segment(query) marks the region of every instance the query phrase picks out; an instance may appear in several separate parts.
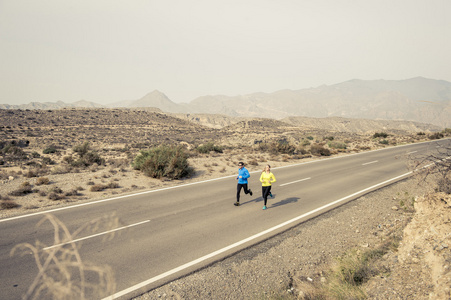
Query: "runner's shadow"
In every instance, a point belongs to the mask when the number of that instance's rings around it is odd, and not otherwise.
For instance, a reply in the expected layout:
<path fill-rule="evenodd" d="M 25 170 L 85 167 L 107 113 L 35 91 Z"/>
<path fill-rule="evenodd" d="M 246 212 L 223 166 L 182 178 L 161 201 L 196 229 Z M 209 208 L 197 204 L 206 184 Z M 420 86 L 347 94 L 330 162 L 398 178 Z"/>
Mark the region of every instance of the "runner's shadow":
<path fill-rule="evenodd" d="M 240 202 L 240 205 L 243 205 L 254 202 L 256 203 L 261 202 L 263 202 L 263 198 L 261 197 L 259 197 L 257 198 L 243 202 Z"/>
<path fill-rule="evenodd" d="M 299 202 L 297 201 L 301 198 L 295 197 L 291 197 L 293 198 L 289 198 L 272 204 L 271 207 L 272 208 L 273 208 L 284 205 L 292 203 Z M 268 201 L 269 203 L 269 198 Z"/>

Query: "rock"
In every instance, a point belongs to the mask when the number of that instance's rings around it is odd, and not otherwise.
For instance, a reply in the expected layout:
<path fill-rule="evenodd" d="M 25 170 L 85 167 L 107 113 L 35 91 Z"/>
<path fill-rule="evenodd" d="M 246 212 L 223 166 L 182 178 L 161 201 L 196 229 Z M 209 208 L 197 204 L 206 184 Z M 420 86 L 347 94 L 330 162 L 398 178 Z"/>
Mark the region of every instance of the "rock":
<path fill-rule="evenodd" d="M 394 206 L 393 205 L 392 210 L 397 211 L 400 209 L 396 206 Z"/>

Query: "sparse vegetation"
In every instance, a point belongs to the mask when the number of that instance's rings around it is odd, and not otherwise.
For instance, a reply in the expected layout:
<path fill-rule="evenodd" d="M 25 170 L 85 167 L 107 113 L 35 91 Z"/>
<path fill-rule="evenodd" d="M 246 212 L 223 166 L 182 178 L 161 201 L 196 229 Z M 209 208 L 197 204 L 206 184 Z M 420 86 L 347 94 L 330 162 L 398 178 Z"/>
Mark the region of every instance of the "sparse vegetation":
<path fill-rule="evenodd" d="M 267 160 L 274 166 L 297 159 L 304 159 L 311 156 L 310 151 L 318 156 L 336 154 L 335 149 L 341 149 L 338 141 L 343 141 L 348 153 L 381 148 L 385 145 L 377 139 L 371 139 L 372 134 L 360 135 L 333 132 L 334 136 L 322 130 L 291 129 L 265 127 L 264 137 L 261 131 L 251 127 L 245 128 L 238 134 L 234 130 L 211 129 L 195 125 L 188 127 L 168 115 L 126 110 L 120 112 L 106 109 L 94 110 L 77 109 L 72 111 L 53 110 L 48 112 L 33 112 L 16 111 L 11 115 L 21 119 L 24 126 L 31 126 L 33 134 L 17 129 L 17 126 L 4 126 L 0 133 L 0 139 L 7 141 L 22 139 L 25 135 L 30 136 L 30 143 L 11 144 L 23 151 L 23 158 L 11 160 L 11 153 L 0 153 L 1 179 L 5 184 L 16 185 L 18 181 L 28 178 L 35 185 L 51 185 L 40 187 L 39 191 L 28 188 L 40 195 L 42 204 L 53 205 L 48 199 L 73 201 L 95 196 L 96 189 L 105 193 L 97 193 L 98 197 L 116 192 L 106 190 L 120 187 L 116 182 L 114 188 L 107 183 L 98 184 L 93 181 L 117 180 L 118 175 L 128 178 L 136 178 L 142 170 L 129 168 L 132 161 L 134 166 L 136 154 L 163 143 L 173 148 L 180 144 L 188 153 L 188 160 L 194 158 L 199 159 L 200 174 L 207 174 L 214 171 L 228 175 L 236 170 L 236 162 L 242 160 L 255 170 Z M 83 195 L 76 191 L 85 189 L 80 186 L 76 189 L 69 185 L 63 185 L 64 192 L 61 188 L 52 188 L 53 183 L 60 185 L 59 178 L 65 176 L 49 176 L 52 180 L 46 184 L 42 178 L 49 174 L 67 174 L 69 179 L 77 178 L 86 190 L 86 197 L 75 199 L 68 198 Z M 40 197 L 19 191 L 20 198 L 16 198 L 12 201 L 6 196 L 0 197 L 0 203 L 9 201 L 13 203 L 9 209 L 20 208 L 33 209 L 42 206 L 40 201 L 35 205 L 27 202 Z M 394 131 L 386 145 L 400 143 L 412 143 L 430 138 L 424 133 L 400 134 Z M 211 148 L 203 155 L 195 145 L 206 145 L 212 141 L 220 135 L 222 141 L 226 141 L 220 153 Z M 155 180 L 147 179 L 150 183 L 124 184 L 122 192 L 159 186 Z M 404 195 L 397 201 L 402 210 L 409 212 L 413 205 L 413 197 Z M 87 165 L 80 159 L 92 150 L 103 162 Z M 44 155 L 40 145 L 52 145 L 57 151 Z M 439 182 L 436 189 L 446 191 L 446 187 L 451 186 L 447 181 Z M 278 299 L 291 299 L 297 295 L 287 295 L 286 289 Z M 28 119 L 23 116 L 27 114 L 40 114 L 40 118 Z M 110 111 L 119 116 L 110 124 Z M 330 153 L 318 151 L 317 147 L 321 147 Z M 449 129 L 442 131 L 443 135 L 450 134 Z M 42 123 L 52 119 L 50 126 Z M 78 121 L 73 116 L 84 115 Z M 220 165 L 205 160 L 211 158 Z M 68 118 L 52 117 L 60 114 Z M 316 139 L 311 148 L 309 144 Z M 92 148 L 103 149 L 98 152 Z M 84 125 L 75 128 L 78 123 Z"/>
<path fill-rule="evenodd" d="M 201 145 L 197 147 L 197 151 L 200 153 L 207 154 L 205 153 L 210 153 L 211 151 L 219 153 L 223 153 L 223 147 L 215 145 L 213 142 L 208 142 L 208 143 Z"/>
<path fill-rule="evenodd" d="M 379 259 L 389 251 L 397 251 L 399 244 L 400 238 L 396 237 L 391 237 L 379 245 L 375 248 L 361 252 L 360 250 L 352 249 L 344 253 L 342 256 L 338 257 L 327 273 L 327 283 L 319 287 L 311 299 L 366 299 L 366 295 L 362 286 L 367 281 L 377 274 L 389 271 L 385 269 L 379 269 L 376 265 L 377 260 Z"/>

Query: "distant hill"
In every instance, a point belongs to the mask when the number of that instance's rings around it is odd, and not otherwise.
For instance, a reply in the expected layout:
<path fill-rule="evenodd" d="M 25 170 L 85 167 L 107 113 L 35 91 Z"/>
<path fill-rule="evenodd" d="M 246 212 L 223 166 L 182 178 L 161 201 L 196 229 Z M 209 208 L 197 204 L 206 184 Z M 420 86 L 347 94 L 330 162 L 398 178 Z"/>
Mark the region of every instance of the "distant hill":
<path fill-rule="evenodd" d="M 156 107 L 160 109 L 165 112 L 181 113 L 186 112 L 190 112 L 190 108 L 183 104 L 179 104 L 175 103 L 169 99 L 166 95 L 155 89 L 153 92 L 147 94 L 143 97 L 128 104 L 127 107 Z"/>
<path fill-rule="evenodd" d="M 431 132 L 440 131 L 441 127 L 424 123 L 410 121 L 388 120 L 381 120 L 361 119 L 337 117 L 320 118 L 302 117 L 288 117 L 281 120 L 282 121 L 296 127 L 305 128 L 309 127 L 319 129 L 325 130 L 329 132 L 344 132 L 360 134 L 380 132 L 389 132 L 393 133 L 408 132 Z"/>
<path fill-rule="evenodd" d="M 66 103 L 62 101 L 52 102 L 33 102 L 26 104 L 18 105 L 0 104 L 0 109 L 51 109 L 74 108 L 100 108 L 104 107 L 103 105 L 83 100 L 71 103 Z"/>
<path fill-rule="evenodd" d="M 374 80 L 375 81 L 353 80 L 334 85 L 300 90 L 283 90 L 270 93 L 257 93 L 233 97 L 221 96 L 206 96 L 197 98 L 190 102 L 190 106 L 202 113 L 226 114 L 233 116 L 259 117 L 280 119 L 291 116 L 300 116 L 321 118 L 335 116 L 339 117 L 372 119 L 401 120 L 413 121 L 432 124 L 443 127 L 451 127 L 451 82 L 435 80 L 420 77 L 411 79 L 398 81 Z"/>
<path fill-rule="evenodd" d="M 400 120 L 432 124 L 443 128 L 451 126 L 451 82 L 417 77 L 412 79 L 402 80 L 360 80 L 356 79 L 329 86 L 325 85 L 315 88 L 296 90 L 282 90 L 271 93 L 255 93 L 237 96 L 213 95 L 199 97 L 188 103 L 174 103 L 164 94 L 156 90 L 139 99 L 110 104 L 106 107 L 124 107 L 130 108 L 143 107 L 153 107 L 169 113 L 190 114 L 213 114 L 237 117 L 248 117 L 279 119 L 296 116 L 317 118 L 334 117 L 380 120 Z M 7 109 L 54 109 L 66 107 L 105 107 L 99 104 L 83 101 L 68 104 L 60 101 L 54 103 L 39 103 L 35 102 L 25 105 L 12 105 L 0 104 L 0 108 Z"/>

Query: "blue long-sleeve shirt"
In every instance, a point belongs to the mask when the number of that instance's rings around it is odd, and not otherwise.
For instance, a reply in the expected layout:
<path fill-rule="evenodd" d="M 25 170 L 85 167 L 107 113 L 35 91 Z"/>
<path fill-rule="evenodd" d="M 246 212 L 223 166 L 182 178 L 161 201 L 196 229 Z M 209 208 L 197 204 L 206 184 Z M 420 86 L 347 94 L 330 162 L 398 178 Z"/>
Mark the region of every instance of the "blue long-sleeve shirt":
<path fill-rule="evenodd" d="M 238 169 L 238 174 L 237 179 L 238 177 L 238 183 L 241 184 L 246 184 L 248 183 L 247 178 L 251 177 L 248 171 L 245 167 Z M 240 177 L 241 175 L 241 179 Z"/>

